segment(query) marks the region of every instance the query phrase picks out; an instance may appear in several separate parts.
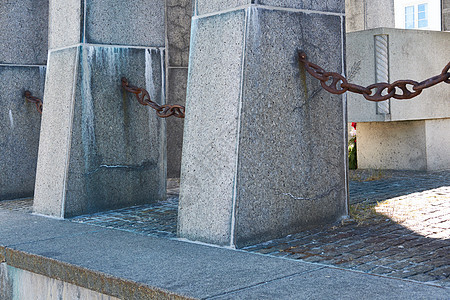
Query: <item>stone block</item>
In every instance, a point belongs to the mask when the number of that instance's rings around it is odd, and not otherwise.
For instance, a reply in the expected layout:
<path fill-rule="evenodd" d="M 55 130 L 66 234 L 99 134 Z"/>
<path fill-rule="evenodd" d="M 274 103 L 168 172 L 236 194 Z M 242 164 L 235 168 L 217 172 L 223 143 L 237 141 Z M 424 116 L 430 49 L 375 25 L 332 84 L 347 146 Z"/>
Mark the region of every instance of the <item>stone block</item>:
<path fill-rule="evenodd" d="M 181 180 L 181 190 L 179 208 L 178 231 L 181 236 L 196 240 L 201 240 L 226 245 L 230 244 L 234 178 L 236 171 L 236 148 L 237 142 L 236 133 L 238 129 L 238 112 L 241 86 L 242 64 L 242 53 L 244 41 L 245 10 L 239 10 L 234 12 L 215 16 L 208 18 L 194 19 L 192 25 L 191 49 L 189 71 L 189 79 L 186 103 L 186 114 L 183 145 Z M 194 228 L 203 228 L 208 229 L 207 234 Z M 221 60 L 221 64 L 216 63 Z"/>
<path fill-rule="evenodd" d="M 53 0 L 49 0 L 49 18 L 50 20 L 48 28 L 48 45 L 49 49 L 52 49 L 70 46 L 83 42 L 83 30 L 84 10 L 83 1 L 77 0 L 69 0 L 63 1 Z"/>
<path fill-rule="evenodd" d="M 194 14 L 199 15 L 217 12 L 224 10 L 231 9 L 241 6 L 250 4 L 254 2 L 254 0 L 195 0 L 194 7 Z"/>
<path fill-rule="evenodd" d="M 82 43 L 139 46 L 165 47 L 164 1 L 152 0 L 132 0 L 128 1 L 108 0 L 93 0 L 89 1 L 71 0 L 62 2 L 52 0 L 50 3 L 50 21 L 49 44 L 51 49 L 70 46 Z"/>
<path fill-rule="evenodd" d="M 344 13 L 345 9 L 345 0 L 334 0 L 312 1 L 285 0 L 255 0 L 258 4 L 278 7 L 298 9 L 303 9 L 319 11 L 323 12 Z"/>
<path fill-rule="evenodd" d="M 80 46 L 50 53 L 49 74 L 45 93 L 46 105 L 44 110 L 38 166 L 38 180 L 36 184 L 34 211 L 38 213 L 60 217 L 66 217 L 156 201 L 165 197 L 165 125 L 150 108 L 139 104 L 134 95 L 122 91 L 119 78 L 126 76 L 132 85 L 144 87 L 149 91 L 153 101 L 160 103 L 164 102 L 164 60 L 163 51 L 150 49 Z"/>
<path fill-rule="evenodd" d="M 164 22 L 165 8 L 164 1 L 156 0 L 130 0 L 126 1 L 116 0 L 92 0 L 88 2 L 86 9 L 86 42 L 96 44 L 109 44 L 120 45 L 165 47 L 165 26 Z"/>
<path fill-rule="evenodd" d="M 0 1 L 0 24 L 2 28 L 0 31 L 0 63 L 11 64 L 31 64 L 35 65 L 42 64 L 46 64 L 47 58 L 48 14 L 48 0 L 24 0 L 20 1 Z"/>
<path fill-rule="evenodd" d="M 424 121 L 409 121 L 407 122 L 370 122 L 358 123 L 357 130 L 357 140 L 358 168 L 365 169 L 388 169 L 411 170 L 427 170 L 426 151 L 426 146 L 423 141 L 426 139 Z"/>
<path fill-rule="evenodd" d="M 0 103 L 2 103 L 0 110 L 0 124 L 2 124 L 2 129 L 0 132 L 0 150 L 1 154 L 0 161 L 0 200 L 23 198 L 33 196 L 38 151 L 41 117 L 34 104 L 26 101 L 23 96 L 26 90 L 31 91 L 34 96 L 42 98 L 44 93 L 45 71 L 45 67 L 12 67 L 0 66 Z"/>
<path fill-rule="evenodd" d="M 431 171 L 442 170 L 450 170 L 450 157 L 448 149 L 450 149 L 450 118 L 444 118 L 446 119 L 441 119 L 425 120 L 425 131 L 427 152 L 426 150 L 427 157 L 427 169 Z"/>
<path fill-rule="evenodd" d="M 334 15 L 259 8 L 253 7 L 210 17 L 197 19 L 193 22 L 191 50 L 182 166 L 178 232 L 181 236 L 210 243 L 242 247 L 246 245 L 287 235 L 315 225 L 333 222 L 346 215 L 347 206 L 344 101 L 340 96 L 331 95 L 324 91 L 317 80 L 308 75 L 298 64 L 297 50 L 303 49 L 314 62 L 336 72 L 342 72 L 343 19 Z"/>
<path fill-rule="evenodd" d="M 167 176 L 170 178 L 180 178 L 181 161 L 182 147 L 183 141 L 184 119 L 176 118 L 173 117 L 166 119 L 167 137 Z M 186 99 L 187 80 L 188 70 L 187 68 L 168 68 L 168 79 L 167 102 L 169 104 L 176 104 L 185 105 Z"/>
<path fill-rule="evenodd" d="M 169 0 L 166 5 L 167 38 L 168 46 L 168 52 L 169 66 L 180 67 L 188 67 L 189 55 L 190 30 L 192 11 L 192 5 L 190 0 Z"/>
<path fill-rule="evenodd" d="M 70 48 L 70 49 L 52 52 L 48 64 L 49 71 L 47 75 L 45 92 L 44 97 L 45 104 L 44 104 L 41 128 L 37 170 L 36 176 L 39 177 L 35 186 L 34 211 L 44 214 L 49 214 L 60 217 L 64 214 L 61 212 L 62 206 L 62 199 L 64 195 L 64 187 L 66 172 L 68 148 L 70 144 L 70 135 L 72 116 L 72 109 L 74 98 L 73 94 L 74 84 L 74 75 L 77 69 L 78 57 L 78 48 Z"/>

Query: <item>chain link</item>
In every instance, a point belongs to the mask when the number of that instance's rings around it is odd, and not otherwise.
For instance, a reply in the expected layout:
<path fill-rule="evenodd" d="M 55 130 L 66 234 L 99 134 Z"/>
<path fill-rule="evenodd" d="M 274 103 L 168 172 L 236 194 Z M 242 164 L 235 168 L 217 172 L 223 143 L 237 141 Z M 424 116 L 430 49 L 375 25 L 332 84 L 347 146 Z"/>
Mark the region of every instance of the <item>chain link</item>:
<path fill-rule="evenodd" d="M 348 82 L 346 78 L 340 74 L 335 72 L 327 72 L 319 66 L 308 61 L 306 54 L 302 51 L 298 51 L 299 60 L 304 66 L 307 72 L 312 76 L 320 81 L 323 88 L 329 92 L 335 94 L 342 94 L 348 91 L 363 95 L 367 100 L 377 102 L 386 100 L 392 98 L 403 100 L 404 99 L 410 99 L 419 95 L 422 91 L 422 90 L 443 82 L 450 84 L 450 75 L 449 71 L 450 67 L 450 62 L 447 64 L 439 75 L 432 77 L 421 82 L 417 82 L 412 80 L 398 80 L 391 84 L 383 82 L 370 85 L 366 87 L 354 84 Z"/>
<path fill-rule="evenodd" d="M 25 91 L 24 94 L 25 99 L 30 102 L 35 103 L 37 111 L 41 114 L 42 114 L 43 103 L 42 100 L 36 97 L 32 96 L 31 92 L 29 91 Z"/>
<path fill-rule="evenodd" d="M 185 118 L 185 107 L 180 105 L 170 105 L 166 104 L 164 105 L 160 105 L 152 101 L 150 96 L 147 90 L 130 85 L 129 84 L 127 78 L 123 77 L 121 80 L 122 88 L 128 92 L 135 94 L 138 101 L 141 105 L 147 105 L 156 110 L 157 117 L 166 118 L 172 116 L 179 118 Z"/>

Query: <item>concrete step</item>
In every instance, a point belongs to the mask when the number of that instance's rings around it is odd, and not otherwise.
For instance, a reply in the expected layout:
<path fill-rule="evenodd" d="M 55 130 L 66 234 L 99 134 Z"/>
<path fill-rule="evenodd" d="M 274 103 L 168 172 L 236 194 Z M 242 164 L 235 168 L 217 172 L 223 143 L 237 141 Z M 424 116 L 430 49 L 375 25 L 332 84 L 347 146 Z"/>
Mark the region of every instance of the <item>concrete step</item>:
<path fill-rule="evenodd" d="M 75 223 L 18 212 L 0 210 L 0 271 L 0 299 L 19 297 L 32 287 L 34 299 L 73 299 L 74 295 L 90 293 L 99 299 L 184 299 L 194 298 L 205 299 L 393 299 L 448 299 L 449 289 L 416 282 L 378 276 L 311 263 L 297 261 L 173 239 L 151 237 L 123 231 Z"/>

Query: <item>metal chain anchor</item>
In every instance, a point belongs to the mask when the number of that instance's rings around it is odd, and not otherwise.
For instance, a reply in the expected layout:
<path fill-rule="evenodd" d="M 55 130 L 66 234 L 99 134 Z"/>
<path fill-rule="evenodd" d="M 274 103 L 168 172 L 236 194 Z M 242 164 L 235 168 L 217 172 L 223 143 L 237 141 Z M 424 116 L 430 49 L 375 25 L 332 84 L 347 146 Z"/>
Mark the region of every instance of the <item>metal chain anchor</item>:
<path fill-rule="evenodd" d="M 443 82 L 450 84 L 450 62 L 447 64 L 439 75 L 432 77 L 421 82 L 410 80 L 399 80 L 390 84 L 385 82 L 372 84 L 366 87 L 354 84 L 348 82 L 346 78 L 340 74 L 335 72 L 327 72 L 319 66 L 308 61 L 306 53 L 302 51 L 298 51 L 299 60 L 304 66 L 307 72 L 312 76 L 320 81 L 322 87 L 329 92 L 333 94 L 342 94 L 348 91 L 355 93 L 362 94 L 367 100 L 377 102 L 386 100 L 390 98 L 401 99 L 410 99 L 419 95 L 422 91 L 422 90 Z"/>
<path fill-rule="evenodd" d="M 139 103 L 143 105 L 147 105 L 156 110 L 157 117 L 166 118 L 172 116 L 179 118 L 185 118 L 185 107 L 180 105 L 170 105 L 166 104 L 164 105 L 160 105 L 152 101 L 148 92 L 148 91 L 143 88 L 139 88 L 131 85 L 130 86 L 126 77 L 121 78 L 122 88 L 128 92 L 135 94 L 136 97 Z"/>
<path fill-rule="evenodd" d="M 37 111 L 41 114 L 42 114 L 43 103 L 42 100 L 36 97 L 32 96 L 31 92 L 29 91 L 25 91 L 24 94 L 25 99 L 30 102 L 35 103 Z"/>

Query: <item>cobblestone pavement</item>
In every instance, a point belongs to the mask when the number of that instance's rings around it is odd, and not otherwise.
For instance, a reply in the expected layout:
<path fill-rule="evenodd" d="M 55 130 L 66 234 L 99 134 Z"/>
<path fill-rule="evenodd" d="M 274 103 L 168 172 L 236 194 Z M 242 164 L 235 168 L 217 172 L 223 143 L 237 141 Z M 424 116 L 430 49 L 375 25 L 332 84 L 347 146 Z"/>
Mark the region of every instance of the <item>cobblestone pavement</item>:
<path fill-rule="evenodd" d="M 368 203 L 373 203 L 395 197 L 416 192 L 420 192 L 433 189 L 444 186 L 450 186 L 450 171 L 444 171 L 432 172 L 410 171 L 382 170 L 350 170 L 349 175 L 350 180 L 349 184 L 350 204 L 363 202 Z"/>
<path fill-rule="evenodd" d="M 72 218 L 71 221 L 81 223 L 103 227 L 112 228 L 144 234 L 162 237 L 175 238 L 176 236 L 177 213 L 178 207 L 178 197 L 171 197 L 166 200 L 154 204 L 142 205 L 100 213 Z"/>
<path fill-rule="evenodd" d="M 450 287 L 450 172 L 378 171 L 355 170 L 350 172 L 350 185 L 351 219 L 333 226 L 325 226 L 246 248 L 244 250 L 270 255 L 319 263 L 376 274 L 425 282 Z M 144 205 L 74 218 L 70 221 L 171 238 L 176 237 L 176 228 L 179 182 L 172 180 L 168 182 L 168 199 L 152 205 Z M 23 199 L 18 201 L 0 201 L 0 209 L 7 209 L 31 212 L 32 200 Z"/>
<path fill-rule="evenodd" d="M 245 248 L 248 251 L 294 259 L 299 259 L 310 262 L 316 262 L 371 273 L 432 283 L 450 288 L 450 186 L 424 191 L 386 200 L 377 205 L 373 204 L 355 204 L 351 206 L 351 212 L 353 219 L 334 226 L 329 226 L 303 232 L 280 239 Z"/>
<path fill-rule="evenodd" d="M 144 234 L 162 237 L 172 238 L 176 238 L 176 233 L 178 206 L 179 184 L 179 179 L 169 179 L 167 185 L 167 199 L 154 204 L 142 205 L 121 209 L 89 215 L 72 218 L 71 221 L 75 222 L 88 224 L 103 227 L 112 228 Z"/>

